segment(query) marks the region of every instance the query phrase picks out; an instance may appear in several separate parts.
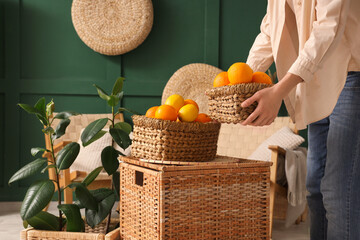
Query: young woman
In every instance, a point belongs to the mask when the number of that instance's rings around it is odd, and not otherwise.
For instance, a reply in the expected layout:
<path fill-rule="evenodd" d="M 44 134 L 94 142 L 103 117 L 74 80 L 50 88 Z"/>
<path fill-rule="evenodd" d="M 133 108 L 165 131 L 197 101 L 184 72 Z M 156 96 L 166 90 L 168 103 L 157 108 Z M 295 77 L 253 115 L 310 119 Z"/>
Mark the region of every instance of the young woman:
<path fill-rule="evenodd" d="M 360 175 L 360 0 L 268 0 L 267 12 L 261 24 L 261 32 L 257 37 L 250 51 L 247 62 L 254 71 L 266 71 L 274 60 L 280 81 L 272 87 L 260 91 L 241 105 L 245 107 L 256 101 L 259 105 L 243 124 L 248 125 L 260 126 L 269 124 L 276 118 L 283 98 L 290 115 L 298 129 L 305 129 L 308 124 L 308 141 L 309 145 L 307 178 L 308 202 L 310 213 L 310 234 L 312 240 L 332 239 L 341 240 L 360 239 Z"/>

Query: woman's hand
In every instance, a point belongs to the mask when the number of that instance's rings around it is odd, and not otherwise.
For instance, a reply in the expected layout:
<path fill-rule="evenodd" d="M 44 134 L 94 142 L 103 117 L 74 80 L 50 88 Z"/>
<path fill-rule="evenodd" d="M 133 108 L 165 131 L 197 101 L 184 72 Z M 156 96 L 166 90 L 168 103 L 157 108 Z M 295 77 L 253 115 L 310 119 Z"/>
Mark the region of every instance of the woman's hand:
<path fill-rule="evenodd" d="M 276 92 L 275 84 L 274 86 L 260 90 L 251 97 L 242 103 L 241 107 L 245 108 L 249 106 L 256 101 L 258 105 L 253 113 L 242 123 L 243 125 L 262 126 L 271 124 L 277 116 L 282 102 L 282 98 Z"/>
<path fill-rule="evenodd" d="M 294 87 L 299 83 L 304 80 L 300 77 L 291 73 L 287 73 L 284 78 L 272 87 L 263 89 L 254 94 L 254 95 L 242 103 L 240 106 L 244 108 L 249 106 L 256 101 L 258 105 L 253 113 L 242 123 L 243 125 L 262 126 L 271 124 L 277 116 L 282 102 L 282 99 L 285 98 Z"/>

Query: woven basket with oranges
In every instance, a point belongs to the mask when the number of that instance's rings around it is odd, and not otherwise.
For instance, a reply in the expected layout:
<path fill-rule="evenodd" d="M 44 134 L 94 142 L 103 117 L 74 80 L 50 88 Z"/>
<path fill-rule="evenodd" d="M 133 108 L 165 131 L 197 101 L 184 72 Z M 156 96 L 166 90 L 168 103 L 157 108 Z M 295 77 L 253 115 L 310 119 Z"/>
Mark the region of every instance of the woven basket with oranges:
<path fill-rule="evenodd" d="M 246 108 L 241 108 L 240 104 L 260 90 L 272 86 L 273 84 L 272 78 L 264 72 L 254 72 L 246 63 L 238 62 L 230 66 L 227 72 L 220 72 L 215 78 L 213 84 L 214 88 L 210 89 L 206 91 L 209 101 L 209 112 L 211 118 L 222 123 L 238 123 L 244 121 L 255 109 L 257 105 L 256 102 Z"/>
<path fill-rule="evenodd" d="M 149 108 L 145 116 L 136 115 L 132 116 L 134 125 L 132 147 L 131 151 L 133 156 L 141 159 L 162 161 L 191 162 L 199 162 L 210 161 L 215 158 L 217 149 L 217 143 L 220 127 L 220 123 L 214 121 L 205 114 L 199 113 L 199 109 L 197 103 L 190 99 L 184 100 L 181 95 L 174 94 L 167 99 L 164 105 Z"/>

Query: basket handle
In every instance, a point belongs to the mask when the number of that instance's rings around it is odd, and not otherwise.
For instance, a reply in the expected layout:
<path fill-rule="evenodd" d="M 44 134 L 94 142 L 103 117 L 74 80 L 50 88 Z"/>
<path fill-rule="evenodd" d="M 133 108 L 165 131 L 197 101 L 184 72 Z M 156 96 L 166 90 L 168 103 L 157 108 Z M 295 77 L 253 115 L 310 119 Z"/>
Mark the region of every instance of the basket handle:
<path fill-rule="evenodd" d="M 140 171 L 135 170 L 135 184 L 142 187 L 144 182 L 144 173 Z"/>

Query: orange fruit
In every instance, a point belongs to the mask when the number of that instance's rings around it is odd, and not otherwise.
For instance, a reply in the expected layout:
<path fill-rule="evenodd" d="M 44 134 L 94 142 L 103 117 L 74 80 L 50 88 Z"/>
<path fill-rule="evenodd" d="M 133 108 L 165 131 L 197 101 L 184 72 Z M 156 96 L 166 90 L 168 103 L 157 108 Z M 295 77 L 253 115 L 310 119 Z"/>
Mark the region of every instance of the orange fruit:
<path fill-rule="evenodd" d="M 270 76 L 263 72 L 255 72 L 254 74 L 253 72 L 252 78 L 252 82 L 259 83 L 272 84 L 272 80 Z"/>
<path fill-rule="evenodd" d="M 155 113 L 159 106 L 156 106 L 149 108 L 146 113 L 145 116 L 151 118 L 155 118 Z"/>
<path fill-rule="evenodd" d="M 239 62 L 237 62 L 230 66 L 230 67 L 228 70 L 228 74 L 229 82 L 233 84 L 246 83 L 248 83 L 252 81 L 253 70 L 250 67 L 250 66 L 245 63 Z"/>
<path fill-rule="evenodd" d="M 183 97 L 177 94 L 174 94 L 170 96 L 166 99 L 165 104 L 166 105 L 168 105 L 174 107 L 177 112 L 178 112 L 180 108 L 184 105 L 184 101 Z"/>
<path fill-rule="evenodd" d="M 211 122 L 212 120 L 207 114 L 203 113 L 199 113 L 196 119 L 195 118 L 195 122 L 200 122 L 202 123 Z"/>
<path fill-rule="evenodd" d="M 218 74 L 215 78 L 213 83 L 213 87 L 219 87 L 227 85 L 231 82 L 229 82 L 228 73 L 226 72 L 222 72 Z"/>
<path fill-rule="evenodd" d="M 160 105 L 155 112 L 155 118 L 159 119 L 166 120 L 176 121 L 177 119 L 177 112 L 174 107 L 167 105 Z"/>
<path fill-rule="evenodd" d="M 197 118 L 198 114 L 198 110 L 196 106 L 192 104 L 187 104 L 180 109 L 178 113 L 178 118 L 183 122 L 192 122 Z"/>
<path fill-rule="evenodd" d="M 195 105 L 199 111 L 199 107 L 198 104 L 194 101 L 190 99 L 186 99 L 185 101 L 184 99 L 184 105 L 191 104 Z"/>

